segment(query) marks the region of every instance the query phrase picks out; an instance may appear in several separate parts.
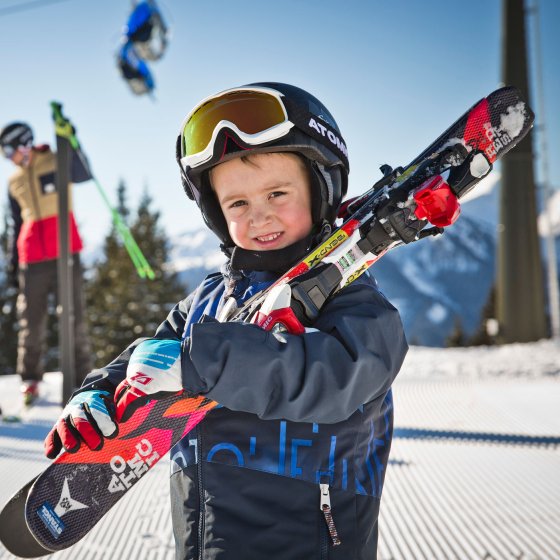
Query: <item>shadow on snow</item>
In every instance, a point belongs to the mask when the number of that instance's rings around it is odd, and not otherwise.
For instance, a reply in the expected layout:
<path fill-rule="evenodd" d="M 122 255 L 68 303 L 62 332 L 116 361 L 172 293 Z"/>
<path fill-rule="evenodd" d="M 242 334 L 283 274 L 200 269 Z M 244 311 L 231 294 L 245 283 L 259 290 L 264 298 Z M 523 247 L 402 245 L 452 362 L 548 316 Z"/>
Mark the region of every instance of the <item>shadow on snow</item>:
<path fill-rule="evenodd" d="M 476 432 L 414 428 L 401 427 L 394 429 L 394 437 L 401 439 L 438 440 L 471 441 L 469 442 L 526 446 L 556 446 L 560 445 L 560 436 L 538 436 L 488 432 Z"/>

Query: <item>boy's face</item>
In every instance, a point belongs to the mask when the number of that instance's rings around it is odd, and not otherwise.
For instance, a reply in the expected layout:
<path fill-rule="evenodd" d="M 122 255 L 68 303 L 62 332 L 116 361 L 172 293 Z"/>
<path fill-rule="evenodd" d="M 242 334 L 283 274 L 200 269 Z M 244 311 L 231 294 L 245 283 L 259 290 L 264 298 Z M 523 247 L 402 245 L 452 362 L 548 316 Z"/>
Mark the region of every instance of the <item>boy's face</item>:
<path fill-rule="evenodd" d="M 310 187 L 308 175 L 303 163 L 297 155 L 285 153 L 266 153 L 252 155 L 244 161 L 240 158 L 233 159 L 217 166 L 211 171 L 211 182 L 226 220 L 230 235 L 235 244 L 243 249 L 257 251 L 282 249 L 305 237 L 311 232 L 312 224 Z"/>

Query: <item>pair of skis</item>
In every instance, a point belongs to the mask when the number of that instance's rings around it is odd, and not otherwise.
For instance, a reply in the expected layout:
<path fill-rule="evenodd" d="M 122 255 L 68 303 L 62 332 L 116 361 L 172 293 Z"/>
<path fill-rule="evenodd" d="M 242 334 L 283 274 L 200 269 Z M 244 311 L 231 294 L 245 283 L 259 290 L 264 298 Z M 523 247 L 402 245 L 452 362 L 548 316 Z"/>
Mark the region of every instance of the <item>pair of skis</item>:
<path fill-rule="evenodd" d="M 304 325 L 311 325 L 327 300 L 362 274 L 388 251 L 404 243 L 410 243 L 428 235 L 440 233 L 459 217 L 459 200 L 491 171 L 493 164 L 522 140 L 532 127 L 534 115 L 515 88 L 505 87 L 495 91 L 475 104 L 406 167 L 394 169 L 383 165 L 384 177 L 363 195 L 344 205 L 342 225 L 304 259 L 275 282 L 270 288 L 251 299 L 240 309 L 232 308 L 223 319 L 252 321 L 266 330 L 283 330 L 295 334 L 304 332 Z M 0 513 L 0 540 L 14 555 L 30 558 L 65 549 L 83 538 L 126 492 L 147 472 L 217 404 L 203 396 L 183 396 L 161 401 L 153 401 L 136 411 L 130 420 L 120 426 L 119 437 L 106 441 L 102 450 L 93 452 L 83 446 L 74 454 L 64 452 L 39 475 L 15 494 Z"/>

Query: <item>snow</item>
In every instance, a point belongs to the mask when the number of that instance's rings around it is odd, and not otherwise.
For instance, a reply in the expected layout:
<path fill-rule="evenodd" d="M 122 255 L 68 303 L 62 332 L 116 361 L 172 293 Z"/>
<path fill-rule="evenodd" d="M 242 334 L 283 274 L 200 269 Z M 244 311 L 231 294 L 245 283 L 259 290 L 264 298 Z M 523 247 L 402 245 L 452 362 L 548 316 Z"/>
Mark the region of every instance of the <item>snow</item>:
<path fill-rule="evenodd" d="M 560 341 L 543 340 L 535 343 L 453 349 L 412 347 L 394 385 L 395 433 L 381 507 L 379 560 L 458 559 L 560 559 L 558 520 L 560 516 L 560 414 Z M 174 555 L 168 492 L 168 461 L 164 459 L 127 494 L 85 539 L 68 550 L 56 554 L 55 559 L 98 558 L 172 559 Z M 0 404 L 5 415 L 0 427 L 0 503 L 4 503 L 10 495 L 48 464 L 42 453 L 42 441 L 60 410 L 61 374 L 49 372 L 41 385 L 41 401 L 24 414 L 23 423 L 6 423 L 6 415 L 19 413 L 18 377 L 0 375 Z M 0 544 L 0 560 L 14 558 Z"/>
<path fill-rule="evenodd" d="M 187 232 L 179 236 L 176 245 L 180 247 L 183 246 L 192 249 L 202 246 L 207 243 L 208 239 L 208 235 L 206 230 L 199 230 L 192 232 Z"/>
<path fill-rule="evenodd" d="M 440 323 L 445 320 L 448 315 L 447 309 L 439 303 L 436 303 L 430 307 L 426 314 L 429 321 L 433 323 Z"/>
<path fill-rule="evenodd" d="M 439 300 L 447 304 L 451 309 L 456 307 L 455 303 L 444 294 L 430 281 L 425 279 L 422 273 L 423 272 L 418 263 L 411 260 L 408 260 L 401 263 L 401 267 L 405 276 L 415 288 L 419 292 L 435 300 Z M 440 314 L 439 321 L 443 320 Z"/>
<path fill-rule="evenodd" d="M 432 380 L 442 378 L 483 379 L 487 380 L 493 378 L 507 379 L 560 377 L 560 342 L 551 340 L 543 340 L 530 344 L 515 344 L 487 347 L 441 348 L 414 347 L 407 357 L 402 372 L 407 378 L 420 377 Z"/>
<path fill-rule="evenodd" d="M 508 107 L 506 114 L 502 114 L 500 118 L 500 128 L 502 132 L 506 132 L 512 139 L 516 138 L 522 131 L 525 123 L 526 115 L 525 103 L 519 102 L 513 107 Z"/>
<path fill-rule="evenodd" d="M 178 257 L 173 260 L 170 267 L 175 271 L 180 271 L 192 268 L 203 268 L 207 270 L 219 270 L 225 261 L 224 255 L 220 252 L 213 253 L 209 253 L 203 256 L 192 256 Z"/>
<path fill-rule="evenodd" d="M 556 236 L 560 235 L 560 191 L 555 191 L 547 201 L 546 207 L 541 213 L 538 218 L 538 226 L 539 234 L 543 237 L 548 236 L 550 231 Z"/>

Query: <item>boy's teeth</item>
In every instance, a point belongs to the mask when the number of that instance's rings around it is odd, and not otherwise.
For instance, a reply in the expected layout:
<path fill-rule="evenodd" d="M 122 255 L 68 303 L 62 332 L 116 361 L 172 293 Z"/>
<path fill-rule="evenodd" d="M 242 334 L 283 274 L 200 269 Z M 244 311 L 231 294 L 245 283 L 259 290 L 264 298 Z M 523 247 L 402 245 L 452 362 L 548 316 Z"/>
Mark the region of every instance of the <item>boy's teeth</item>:
<path fill-rule="evenodd" d="M 277 238 L 281 234 L 277 233 L 274 233 L 272 234 L 256 238 L 260 241 L 271 241 Z"/>

